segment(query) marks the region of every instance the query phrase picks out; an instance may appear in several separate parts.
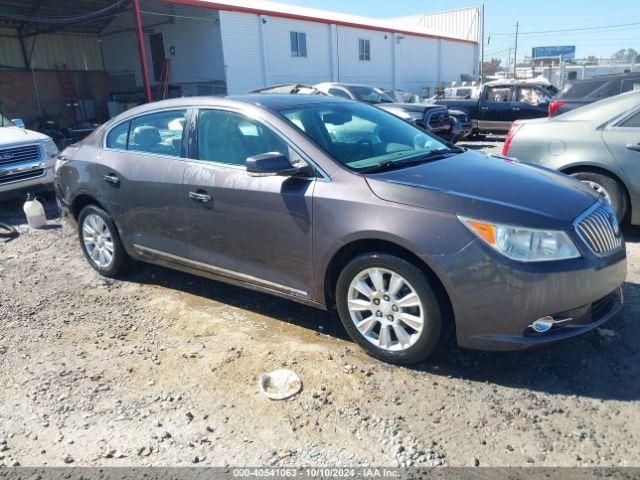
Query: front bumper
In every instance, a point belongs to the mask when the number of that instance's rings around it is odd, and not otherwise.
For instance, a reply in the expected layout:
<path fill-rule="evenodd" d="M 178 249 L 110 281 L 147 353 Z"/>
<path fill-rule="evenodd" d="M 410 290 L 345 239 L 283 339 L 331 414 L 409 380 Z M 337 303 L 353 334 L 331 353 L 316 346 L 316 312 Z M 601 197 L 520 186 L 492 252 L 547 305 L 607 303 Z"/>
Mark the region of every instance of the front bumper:
<path fill-rule="evenodd" d="M 621 284 L 625 281 L 627 264 L 624 246 L 610 255 L 602 258 L 591 253 L 584 245 L 580 245 L 583 254 L 581 258 L 566 261 L 529 264 L 512 261 L 493 251 L 479 240 L 475 240 L 462 251 L 448 259 L 441 265 L 447 273 L 447 289 L 450 295 L 455 318 L 457 343 L 462 347 L 485 350 L 516 350 L 550 343 L 578 335 L 597 327 L 616 315 L 622 308 Z M 537 333 L 530 327 L 534 321 L 546 316 L 573 320 L 560 323 L 544 333 Z"/>
<path fill-rule="evenodd" d="M 20 174 L 14 173 L 3 175 L 4 172 L 0 172 L 0 201 L 23 196 L 29 193 L 36 193 L 44 191 L 53 191 L 54 171 L 53 165 L 47 165 L 42 162 L 42 166 L 38 165 L 34 165 L 31 171 L 24 170 L 22 179 Z M 6 181 L 2 181 L 4 176 Z"/>

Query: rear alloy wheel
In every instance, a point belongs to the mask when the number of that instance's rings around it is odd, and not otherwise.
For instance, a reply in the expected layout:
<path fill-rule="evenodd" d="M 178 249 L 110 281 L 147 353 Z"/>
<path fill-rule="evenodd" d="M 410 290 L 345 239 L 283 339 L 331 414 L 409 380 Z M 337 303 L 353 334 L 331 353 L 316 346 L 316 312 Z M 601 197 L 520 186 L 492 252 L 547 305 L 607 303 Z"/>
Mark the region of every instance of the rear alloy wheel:
<path fill-rule="evenodd" d="M 344 268 L 338 280 L 336 290 L 337 300 L 341 321 L 353 339 L 371 355 L 382 360 L 394 363 L 415 363 L 424 359 L 432 353 L 439 341 L 441 328 L 441 314 L 438 302 L 423 272 L 401 258 L 381 253 L 373 253 L 358 256 Z"/>
<path fill-rule="evenodd" d="M 84 254 L 90 265 L 102 275 L 112 277 L 123 272 L 129 258 L 122 245 L 115 225 L 104 210 L 93 205 L 89 205 L 82 210 L 78 218 L 78 230 L 81 246 Z"/>
<path fill-rule="evenodd" d="M 605 175 L 591 172 L 577 172 L 570 175 L 580 181 L 594 190 L 604 197 L 612 206 L 616 214 L 618 221 L 622 221 L 626 213 L 626 197 L 622 188 L 617 181 Z"/>

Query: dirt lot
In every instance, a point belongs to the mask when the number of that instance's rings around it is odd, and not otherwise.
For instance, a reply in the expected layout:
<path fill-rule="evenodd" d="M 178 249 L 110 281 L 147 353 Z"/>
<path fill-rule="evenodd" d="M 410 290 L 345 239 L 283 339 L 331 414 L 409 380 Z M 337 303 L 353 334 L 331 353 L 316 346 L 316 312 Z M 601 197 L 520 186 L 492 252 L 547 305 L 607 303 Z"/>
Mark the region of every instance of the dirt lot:
<path fill-rule="evenodd" d="M 32 231 L 20 224 L 21 237 L 0 247 L 0 384 L 0 465 L 99 465 L 103 466 L 240 465 L 297 465 L 604 466 L 640 466 L 640 229 L 627 230 L 629 264 L 625 314 L 596 331 L 554 347 L 522 353 L 492 354 L 447 347 L 422 366 L 404 368 L 387 365 L 367 357 L 325 313 L 286 301 L 144 264 L 123 280 L 107 280 L 96 275 L 83 258 L 74 232 L 51 211 L 50 230 Z M 258 391 L 258 375 L 282 366 L 298 372 L 304 385 L 299 395 L 280 403 L 269 400 Z M 0 222 L 22 223 L 19 203 L 0 204 Z M 490 138 L 485 143 L 463 143 L 472 148 L 500 150 L 500 141 Z"/>

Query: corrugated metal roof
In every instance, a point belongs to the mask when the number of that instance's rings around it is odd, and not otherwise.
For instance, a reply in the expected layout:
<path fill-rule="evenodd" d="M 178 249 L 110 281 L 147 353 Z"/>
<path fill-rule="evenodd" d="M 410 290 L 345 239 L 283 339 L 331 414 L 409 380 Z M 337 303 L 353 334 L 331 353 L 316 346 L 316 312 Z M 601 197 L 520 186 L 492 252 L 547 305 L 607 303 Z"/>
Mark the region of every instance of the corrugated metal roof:
<path fill-rule="evenodd" d="M 114 15 L 109 15 L 103 18 L 84 22 L 74 23 L 63 25 L 56 20 L 66 19 L 96 12 L 115 4 L 119 0 L 84 0 L 80 1 L 58 0 L 2 0 L 0 7 L 0 26 L 7 26 L 22 29 L 26 34 L 30 34 L 45 30 L 50 30 L 53 26 L 58 31 L 92 34 L 99 34 L 102 30 L 112 19 Z M 120 11 L 124 10 L 129 4 L 131 0 L 120 0 Z M 51 18 L 57 21 L 49 23 L 38 21 L 33 21 L 37 18 Z"/>
<path fill-rule="evenodd" d="M 258 1 L 252 0 L 161 0 L 165 2 L 218 9 L 275 16 L 355 27 L 360 28 L 438 38 L 469 43 L 478 43 L 475 39 L 469 39 L 466 34 L 462 35 L 448 33 L 429 26 L 417 25 L 412 25 L 391 20 L 378 19 L 304 7 L 263 0 Z"/>

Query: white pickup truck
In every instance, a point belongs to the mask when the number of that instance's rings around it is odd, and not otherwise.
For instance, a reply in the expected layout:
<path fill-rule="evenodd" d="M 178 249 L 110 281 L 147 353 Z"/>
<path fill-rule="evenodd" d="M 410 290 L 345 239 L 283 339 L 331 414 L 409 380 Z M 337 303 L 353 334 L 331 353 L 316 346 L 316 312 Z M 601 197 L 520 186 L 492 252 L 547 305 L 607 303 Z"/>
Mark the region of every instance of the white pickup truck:
<path fill-rule="evenodd" d="M 10 120 L 0 111 L 0 201 L 10 198 L 53 189 L 54 167 L 58 152 L 58 148 L 52 139 L 46 135 L 25 129 L 23 123 L 19 120 Z"/>

